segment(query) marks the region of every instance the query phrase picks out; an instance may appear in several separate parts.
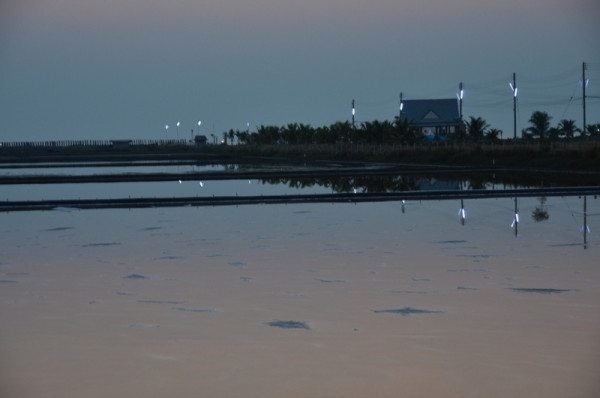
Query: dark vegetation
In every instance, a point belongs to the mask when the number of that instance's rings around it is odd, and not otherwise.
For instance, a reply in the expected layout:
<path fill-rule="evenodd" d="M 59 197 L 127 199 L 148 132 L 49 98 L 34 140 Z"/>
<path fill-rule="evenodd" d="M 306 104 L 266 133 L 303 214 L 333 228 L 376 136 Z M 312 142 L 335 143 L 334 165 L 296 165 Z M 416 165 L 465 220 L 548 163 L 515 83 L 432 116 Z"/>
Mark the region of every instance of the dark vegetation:
<path fill-rule="evenodd" d="M 260 125 L 254 132 L 230 130 L 222 134 L 223 138 L 220 145 L 194 145 L 183 140 L 133 144 L 126 146 L 90 145 L 77 142 L 61 146 L 41 145 L 37 143 L 27 143 L 14 147 L 0 146 L 0 161 L 5 162 L 17 161 L 151 159 L 204 159 L 211 158 L 238 161 L 251 158 L 272 159 L 284 159 L 288 161 L 326 160 L 347 161 L 366 161 L 510 167 L 600 170 L 600 124 L 588 125 L 583 129 L 578 128 L 573 120 L 561 120 L 556 126 L 552 126 L 552 119 L 546 112 L 536 111 L 530 117 L 528 127 L 521 132 L 522 137 L 517 139 L 503 139 L 503 132 L 490 126 L 485 120 L 479 117 L 469 117 L 456 133 L 427 138 L 405 120 L 363 122 L 354 126 L 349 122 L 337 122 L 329 126 L 315 127 L 305 124 L 293 123 L 282 127 Z"/>

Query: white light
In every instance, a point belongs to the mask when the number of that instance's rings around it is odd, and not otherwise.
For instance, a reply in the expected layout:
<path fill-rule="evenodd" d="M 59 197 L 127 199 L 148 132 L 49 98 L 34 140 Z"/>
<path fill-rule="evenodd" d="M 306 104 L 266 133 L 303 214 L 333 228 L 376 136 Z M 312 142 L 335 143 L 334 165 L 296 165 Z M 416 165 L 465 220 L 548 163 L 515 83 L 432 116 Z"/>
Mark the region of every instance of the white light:
<path fill-rule="evenodd" d="M 169 129 L 169 125 L 165 125 L 165 129 L 168 130 Z"/>
<path fill-rule="evenodd" d="M 355 108 L 352 108 L 352 114 L 354 117 L 355 113 Z"/>
<path fill-rule="evenodd" d="M 519 215 L 517 212 L 515 215 L 515 219 L 518 224 L 519 222 Z"/>
<path fill-rule="evenodd" d="M 199 120 L 197 124 L 199 127 L 201 126 L 202 122 Z"/>
<path fill-rule="evenodd" d="M 356 188 L 353 188 L 353 193 L 356 194 L 357 192 Z"/>
<path fill-rule="evenodd" d="M 589 79 L 586 79 L 585 86 L 586 87 L 587 87 L 589 83 Z"/>
<path fill-rule="evenodd" d="M 178 121 L 176 125 L 178 128 L 180 126 L 180 122 Z"/>
<path fill-rule="evenodd" d="M 460 93 L 460 99 L 462 100 L 464 96 L 464 90 L 461 90 Z"/>
<path fill-rule="evenodd" d="M 179 184 L 182 184 L 182 181 L 180 180 L 178 180 Z"/>
<path fill-rule="evenodd" d="M 509 82 L 509 85 L 512 91 L 514 92 L 515 90 L 512 83 Z"/>
<path fill-rule="evenodd" d="M 514 96 L 517 97 L 518 93 L 518 88 L 515 88 L 514 92 Z"/>
<path fill-rule="evenodd" d="M 204 187 L 204 184 L 201 180 L 199 183 L 200 187 Z"/>
<path fill-rule="evenodd" d="M 400 105 L 400 111 L 402 111 L 404 106 L 403 101 Z"/>

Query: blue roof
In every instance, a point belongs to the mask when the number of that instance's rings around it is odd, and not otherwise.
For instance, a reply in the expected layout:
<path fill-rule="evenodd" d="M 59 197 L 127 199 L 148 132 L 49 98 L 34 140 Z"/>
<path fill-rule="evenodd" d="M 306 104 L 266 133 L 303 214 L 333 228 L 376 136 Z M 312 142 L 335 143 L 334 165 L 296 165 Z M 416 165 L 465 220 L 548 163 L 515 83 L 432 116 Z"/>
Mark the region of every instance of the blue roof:
<path fill-rule="evenodd" d="M 432 127 L 457 125 L 461 123 L 459 112 L 457 99 L 428 99 L 426 100 L 407 100 L 403 101 L 403 105 L 402 118 L 409 121 L 410 124 L 417 127 Z"/>

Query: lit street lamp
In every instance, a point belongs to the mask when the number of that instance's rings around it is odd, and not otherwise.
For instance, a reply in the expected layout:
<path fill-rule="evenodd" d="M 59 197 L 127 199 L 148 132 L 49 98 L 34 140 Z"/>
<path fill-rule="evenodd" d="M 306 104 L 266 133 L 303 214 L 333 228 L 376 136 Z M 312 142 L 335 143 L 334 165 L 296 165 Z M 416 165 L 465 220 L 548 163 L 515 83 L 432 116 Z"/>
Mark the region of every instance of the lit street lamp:
<path fill-rule="evenodd" d="M 178 120 L 176 124 L 177 130 L 177 139 L 179 139 L 179 131 L 180 123 Z"/>
<path fill-rule="evenodd" d="M 165 135 L 167 139 L 168 137 L 168 133 L 169 125 L 167 125 L 169 124 L 165 125 Z"/>

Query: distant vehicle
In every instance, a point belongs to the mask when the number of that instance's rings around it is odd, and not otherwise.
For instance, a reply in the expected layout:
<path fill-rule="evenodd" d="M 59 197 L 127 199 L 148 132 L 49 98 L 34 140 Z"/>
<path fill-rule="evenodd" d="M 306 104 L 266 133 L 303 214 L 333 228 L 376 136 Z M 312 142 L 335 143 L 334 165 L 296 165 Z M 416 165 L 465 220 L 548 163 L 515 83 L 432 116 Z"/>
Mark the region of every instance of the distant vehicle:
<path fill-rule="evenodd" d="M 196 135 L 194 138 L 194 143 L 197 145 L 203 145 L 207 144 L 208 140 L 208 139 L 206 136 L 202 135 Z"/>

